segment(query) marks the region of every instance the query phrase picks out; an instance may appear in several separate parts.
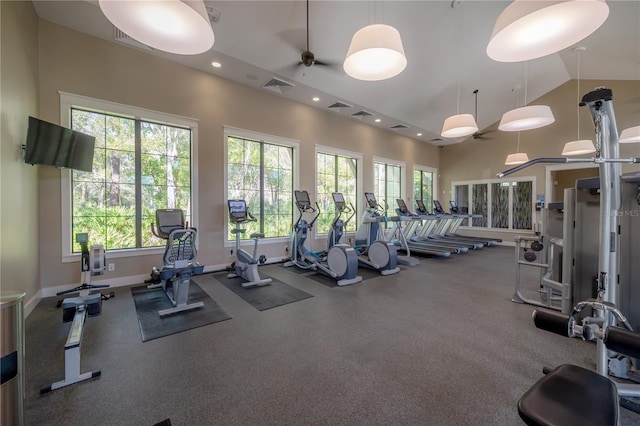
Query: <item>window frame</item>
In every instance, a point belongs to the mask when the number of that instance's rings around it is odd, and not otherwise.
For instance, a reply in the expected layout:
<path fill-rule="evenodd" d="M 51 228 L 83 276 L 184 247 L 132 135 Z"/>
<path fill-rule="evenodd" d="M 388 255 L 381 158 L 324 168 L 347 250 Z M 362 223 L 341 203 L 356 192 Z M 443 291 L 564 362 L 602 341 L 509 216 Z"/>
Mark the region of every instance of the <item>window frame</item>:
<path fill-rule="evenodd" d="M 372 165 L 371 180 L 371 191 L 374 191 L 375 183 L 374 184 L 375 176 L 375 164 L 379 163 L 387 165 L 398 166 L 400 167 L 400 197 L 406 201 L 406 186 L 407 182 L 406 163 L 402 161 L 389 159 L 382 157 L 374 156 L 371 165 Z M 397 207 L 394 199 L 392 204 L 387 206 L 389 214 L 394 214 Z M 379 204 L 382 201 L 388 204 L 389 200 L 377 200 Z"/>
<path fill-rule="evenodd" d="M 198 126 L 199 120 L 186 117 L 113 102 L 59 91 L 60 101 L 60 126 L 70 128 L 71 122 L 71 111 L 73 107 L 105 114 L 117 115 L 132 119 L 149 121 L 160 124 L 185 127 L 190 129 L 192 138 L 190 155 L 191 165 L 191 226 L 198 227 L 198 167 L 195 158 L 198 141 Z M 72 238 L 71 234 L 72 226 L 72 171 L 68 169 L 61 169 L 61 250 L 63 263 L 79 261 L 81 254 L 72 252 Z M 165 252 L 163 247 L 140 247 L 138 248 L 116 249 L 106 250 L 111 258 L 120 258 L 147 255 L 159 255 Z"/>
<path fill-rule="evenodd" d="M 292 148 L 293 152 L 292 161 L 293 159 L 293 189 L 295 190 L 299 184 L 299 150 L 300 142 L 295 139 L 272 135 L 260 132 L 225 125 L 223 126 L 224 168 L 224 202 L 222 206 L 223 210 L 224 224 L 223 238 L 225 248 L 235 247 L 235 240 L 226 240 L 230 231 L 228 205 L 227 207 L 228 197 L 228 136 L 251 140 L 259 142 L 283 146 Z M 261 244 L 280 243 L 289 243 L 291 238 L 287 237 L 266 237 L 261 240 Z M 240 246 L 251 246 L 255 243 L 250 239 L 240 239 Z M 292 203 L 292 224 L 295 219 L 295 214 Z"/>
<path fill-rule="evenodd" d="M 436 168 L 414 164 L 413 168 L 413 172 L 419 171 L 432 173 L 432 198 L 437 200 L 438 192 L 438 169 Z M 415 183 L 413 180 L 413 173 L 412 174 L 412 187 L 411 185 L 412 196 L 414 196 Z M 434 207 L 432 206 L 426 206 L 429 211 Z M 415 208 L 415 200 L 413 200 L 414 204 L 414 210 Z"/>
<path fill-rule="evenodd" d="M 318 198 L 318 183 L 317 179 L 318 173 L 318 153 L 352 158 L 356 160 L 356 210 L 354 218 L 356 222 L 356 231 L 345 232 L 346 235 L 355 235 L 360 220 L 363 202 L 360 198 L 363 193 L 362 189 L 363 173 L 362 161 L 363 157 L 361 153 L 341 149 L 318 144 L 316 144 L 314 153 L 315 171 L 316 179 L 314 183 L 315 187 L 314 194 L 316 201 Z M 315 232 L 315 239 L 324 239 L 328 237 L 328 232 L 326 233 Z"/>
<path fill-rule="evenodd" d="M 460 227 L 461 229 L 482 230 L 497 232 L 518 233 L 529 232 L 533 232 L 537 222 L 536 199 L 536 195 L 537 187 L 536 176 L 524 176 L 520 177 L 513 177 L 502 179 L 490 179 L 470 180 L 452 181 L 450 195 L 451 199 L 455 199 L 455 186 L 467 185 L 468 197 L 470 204 L 472 199 L 472 185 L 477 184 L 483 184 L 487 185 L 487 227 L 469 225 L 471 219 L 465 220 Z M 531 182 L 532 186 L 531 203 L 531 219 L 532 229 L 513 229 L 513 185 L 509 185 L 509 207 L 508 228 L 494 228 L 492 221 L 492 199 L 493 193 L 492 188 L 492 184 L 506 182 Z"/>

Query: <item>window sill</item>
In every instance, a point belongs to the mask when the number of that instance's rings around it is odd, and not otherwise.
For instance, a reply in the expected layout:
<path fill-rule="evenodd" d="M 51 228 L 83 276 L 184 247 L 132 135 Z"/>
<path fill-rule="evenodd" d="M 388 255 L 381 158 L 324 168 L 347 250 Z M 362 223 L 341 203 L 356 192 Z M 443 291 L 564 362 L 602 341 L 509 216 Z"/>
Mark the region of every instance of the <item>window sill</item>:
<path fill-rule="evenodd" d="M 156 256 L 161 256 L 164 254 L 165 248 L 161 247 L 155 247 L 151 248 L 129 249 L 113 250 L 105 251 L 105 257 L 108 259 L 112 259 L 133 257 L 142 256 L 147 256 L 151 255 Z M 79 262 L 81 259 L 81 253 L 74 253 L 65 255 L 61 259 L 62 263 L 68 263 Z"/>

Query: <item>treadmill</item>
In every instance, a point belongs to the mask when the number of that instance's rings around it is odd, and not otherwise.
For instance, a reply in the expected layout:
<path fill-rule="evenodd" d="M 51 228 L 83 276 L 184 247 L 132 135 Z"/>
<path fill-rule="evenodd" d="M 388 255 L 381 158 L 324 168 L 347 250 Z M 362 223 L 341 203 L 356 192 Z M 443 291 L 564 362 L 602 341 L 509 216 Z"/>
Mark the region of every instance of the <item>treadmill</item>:
<path fill-rule="evenodd" d="M 432 232 L 441 222 L 441 217 L 429 214 L 415 214 L 410 211 L 403 199 L 397 199 L 398 210 L 404 215 L 412 216 L 418 218 L 419 222 L 413 225 L 411 229 L 407 231 L 411 236 L 411 240 L 417 243 L 421 243 L 446 249 L 454 253 L 466 253 L 470 249 L 476 248 L 474 244 L 456 242 L 432 237 Z M 419 223 L 423 226 L 418 227 Z"/>
<path fill-rule="evenodd" d="M 405 201 L 397 198 L 396 202 L 398 206 L 396 210 L 399 219 L 398 224 L 400 227 L 402 222 L 407 222 L 407 227 L 402 231 L 408 247 L 411 252 L 419 254 L 445 257 L 449 257 L 453 253 L 460 253 L 464 250 L 450 246 L 446 246 L 420 240 L 415 234 L 415 232 L 422 219 L 408 210 Z"/>
<path fill-rule="evenodd" d="M 443 208 L 438 200 L 434 200 L 434 212 L 439 212 L 439 214 L 448 215 L 453 219 L 448 227 L 443 227 L 440 231 L 441 235 L 446 238 L 451 238 L 457 240 L 475 242 L 487 246 L 496 245 L 503 240 L 502 239 L 479 237 L 464 236 L 456 233 L 457 230 L 465 219 L 477 217 L 482 217 L 479 215 L 465 214 L 461 214 L 455 201 L 451 200 L 450 203 L 451 206 L 450 213 L 445 213 Z"/>
<path fill-rule="evenodd" d="M 433 214 L 428 212 L 422 200 L 416 200 L 418 214 L 422 217 L 435 217 L 437 222 L 430 227 L 423 230 L 421 234 L 422 237 L 427 237 L 436 244 L 452 244 L 465 247 L 469 249 L 478 249 L 483 247 L 486 243 L 477 241 L 458 238 L 451 236 L 447 236 L 444 232 L 455 222 L 461 222 L 464 218 L 461 216 L 456 216 L 449 214 L 445 214 L 435 213 L 435 209 Z"/>

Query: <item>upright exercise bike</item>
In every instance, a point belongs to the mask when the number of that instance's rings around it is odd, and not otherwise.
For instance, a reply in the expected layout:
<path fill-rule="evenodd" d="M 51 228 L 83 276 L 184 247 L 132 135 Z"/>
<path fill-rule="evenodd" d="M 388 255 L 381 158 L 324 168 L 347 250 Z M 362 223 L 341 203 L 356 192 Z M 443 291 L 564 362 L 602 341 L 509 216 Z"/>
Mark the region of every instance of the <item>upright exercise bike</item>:
<path fill-rule="evenodd" d="M 379 271 L 383 275 L 390 275 L 401 271 L 397 266 L 397 249 L 393 243 L 381 241 L 377 239 L 379 224 L 382 216 L 374 217 L 367 211 L 364 216 L 361 224 L 356 235 L 356 246 L 353 247 L 358 255 L 358 265 Z M 328 237 L 328 249 L 339 243 L 344 234 L 344 227 L 355 214 L 355 210 L 352 205 L 348 207 L 342 193 L 332 193 L 335 210 L 335 214 Z M 343 214 L 349 215 L 345 220 L 341 219 Z M 360 242 L 357 237 L 366 234 Z"/>
<path fill-rule="evenodd" d="M 257 258 L 257 254 L 258 240 L 265 237 L 263 233 L 251 233 L 250 238 L 254 240 L 254 247 L 252 255 L 248 252 L 240 247 L 240 235 L 247 231 L 241 226 L 248 222 L 255 222 L 256 220 L 250 213 L 247 208 L 245 200 L 228 200 L 228 205 L 230 222 L 235 224 L 235 229 L 231 230 L 231 233 L 235 234 L 236 248 L 236 261 L 229 267 L 234 271 L 227 276 L 231 278 L 239 277 L 243 279 L 242 287 L 247 288 L 267 285 L 272 282 L 272 278 L 261 279 L 258 273 L 258 264 L 262 263 L 266 260 L 264 256 Z"/>
<path fill-rule="evenodd" d="M 308 192 L 295 190 L 294 193 L 296 206 L 299 212 L 299 216 L 294 226 L 294 233 L 291 246 L 291 260 L 285 263 L 284 267 L 296 266 L 302 269 L 318 271 L 336 280 L 337 285 L 342 286 L 358 283 L 362 281 L 362 277 L 357 275 L 358 261 L 354 248 L 346 244 L 337 244 L 333 246 L 326 252 L 313 252 L 305 247 L 305 242 L 309 231 L 320 215 L 319 208 L 312 208 Z M 304 219 L 304 214 L 313 215 L 310 223 Z"/>
<path fill-rule="evenodd" d="M 161 317 L 184 311 L 200 308 L 204 306 L 203 302 L 188 303 L 191 276 L 202 273 L 204 266 L 195 261 L 197 253 L 196 246 L 197 230 L 185 224 L 183 211 L 179 209 L 157 209 L 156 214 L 156 224 L 151 224 L 152 233 L 157 237 L 166 240 L 166 245 L 162 268 L 153 272 L 158 274 L 161 282 L 161 286 L 172 304 L 173 308 L 163 309 L 158 312 Z"/>

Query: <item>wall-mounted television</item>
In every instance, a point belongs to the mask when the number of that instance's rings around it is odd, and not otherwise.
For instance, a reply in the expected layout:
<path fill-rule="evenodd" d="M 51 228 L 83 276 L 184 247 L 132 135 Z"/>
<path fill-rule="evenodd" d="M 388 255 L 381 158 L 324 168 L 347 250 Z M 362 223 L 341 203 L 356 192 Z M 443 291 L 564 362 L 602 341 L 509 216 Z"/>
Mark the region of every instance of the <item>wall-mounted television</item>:
<path fill-rule="evenodd" d="M 68 168 L 88 172 L 92 171 L 95 142 L 95 137 L 35 118 L 30 116 L 25 151 L 25 163 L 49 165 L 61 168 Z"/>

